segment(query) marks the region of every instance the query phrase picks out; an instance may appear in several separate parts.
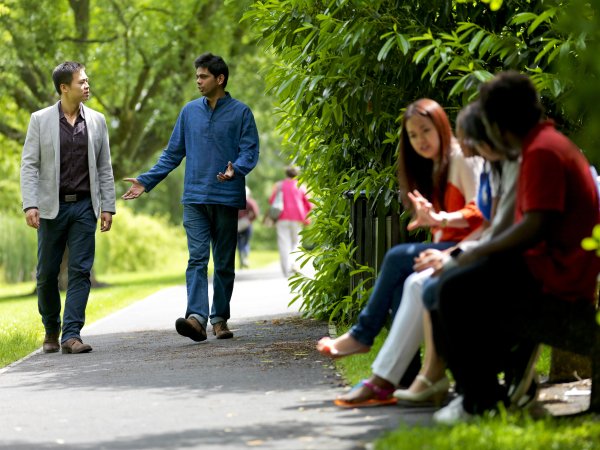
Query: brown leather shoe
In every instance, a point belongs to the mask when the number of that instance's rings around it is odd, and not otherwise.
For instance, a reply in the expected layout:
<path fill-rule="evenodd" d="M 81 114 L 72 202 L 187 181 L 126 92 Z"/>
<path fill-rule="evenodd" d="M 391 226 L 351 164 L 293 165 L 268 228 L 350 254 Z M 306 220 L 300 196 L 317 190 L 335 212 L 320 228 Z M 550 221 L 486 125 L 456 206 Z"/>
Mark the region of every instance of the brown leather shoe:
<path fill-rule="evenodd" d="M 227 322 L 223 321 L 213 324 L 213 333 L 216 337 L 218 339 L 229 339 L 233 337 L 233 333 L 228 329 Z"/>
<path fill-rule="evenodd" d="M 88 344 L 84 344 L 80 339 L 76 338 L 70 338 L 65 342 L 61 344 L 63 354 L 71 354 L 87 353 L 92 351 L 92 347 Z"/>
<path fill-rule="evenodd" d="M 180 335 L 187 337 L 197 342 L 203 341 L 207 339 L 207 334 L 205 329 L 199 322 L 195 317 L 190 317 L 186 319 L 182 318 L 177 319 L 175 324 L 176 330 Z"/>
<path fill-rule="evenodd" d="M 59 342 L 59 338 L 60 332 L 53 333 L 46 333 L 43 344 L 43 353 L 53 353 L 58 352 L 60 348 Z"/>

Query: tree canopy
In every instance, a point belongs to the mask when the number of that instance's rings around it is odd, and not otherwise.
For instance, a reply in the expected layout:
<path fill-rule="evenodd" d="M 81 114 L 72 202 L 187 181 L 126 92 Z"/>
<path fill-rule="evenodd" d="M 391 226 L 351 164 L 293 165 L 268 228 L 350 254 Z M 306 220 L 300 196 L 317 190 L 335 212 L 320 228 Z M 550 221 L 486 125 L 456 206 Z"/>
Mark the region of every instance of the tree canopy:
<path fill-rule="evenodd" d="M 231 81 L 228 87 L 232 95 L 249 104 L 257 116 L 265 159 L 277 159 L 269 154 L 269 149 L 278 150 L 278 140 L 274 132 L 271 102 L 264 95 L 264 83 L 257 68 L 268 63 L 268 55 L 258 52 L 255 43 L 246 29 L 248 25 L 239 21 L 250 0 L 217 2 L 210 0 L 109 0 L 102 2 L 83 0 L 4 0 L 0 2 L 0 23 L 3 31 L 0 35 L 0 97 L 4 110 L 0 117 L 0 143 L 10 150 L 3 152 L 0 164 L 11 180 L 0 186 L 0 202 L 13 210 L 19 210 L 17 197 L 18 161 L 30 114 L 59 100 L 51 81 L 52 69 L 63 60 L 77 60 L 85 65 L 90 81 L 92 95 L 88 105 L 104 113 L 109 126 L 113 166 L 117 182 L 122 176 L 134 176 L 147 169 L 167 143 L 178 113 L 184 103 L 199 96 L 195 83 L 194 60 L 201 52 L 209 51 L 223 56 L 230 67 Z M 170 204 L 178 205 L 180 188 L 175 175 L 163 192 L 152 197 L 168 196 Z M 269 177 L 272 166 L 266 165 L 264 169 Z M 255 175 L 257 184 L 264 177 Z"/>

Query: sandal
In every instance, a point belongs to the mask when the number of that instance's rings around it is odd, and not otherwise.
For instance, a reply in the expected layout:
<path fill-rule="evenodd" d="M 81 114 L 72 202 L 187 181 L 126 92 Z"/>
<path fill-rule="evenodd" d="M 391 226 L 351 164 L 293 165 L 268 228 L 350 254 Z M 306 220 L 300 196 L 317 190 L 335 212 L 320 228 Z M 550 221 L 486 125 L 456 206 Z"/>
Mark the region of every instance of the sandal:
<path fill-rule="evenodd" d="M 364 386 L 373 392 L 373 397 L 362 401 L 349 401 L 340 399 L 336 399 L 333 401 L 336 406 L 343 408 L 353 408 L 370 407 L 394 405 L 397 403 L 397 399 L 392 395 L 395 389 L 393 388 L 382 388 L 374 384 L 368 380 L 364 379 L 354 386 L 350 392 Z"/>
<path fill-rule="evenodd" d="M 440 405 L 447 396 L 448 390 L 450 385 L 448 378 L 444 377 L 434 383 L 424 375 L 420 374 L 415 378 L 427 387 L 423 390 L 418 392 L 413 392 L 408 389 L 399 389 L 394 392 L 393 396 L 399 400 L 415 404 L 427 404 L 431 403 L 435 405 Z"/>

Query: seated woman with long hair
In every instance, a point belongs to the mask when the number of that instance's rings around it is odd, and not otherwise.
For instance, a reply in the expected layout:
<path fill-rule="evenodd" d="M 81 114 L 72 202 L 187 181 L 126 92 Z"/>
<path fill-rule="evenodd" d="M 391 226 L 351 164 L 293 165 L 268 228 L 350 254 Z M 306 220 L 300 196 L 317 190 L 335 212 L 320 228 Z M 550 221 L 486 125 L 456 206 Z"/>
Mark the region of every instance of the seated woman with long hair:
<path fill-rule="evenodd" d="M 390 249 L 386 254 L 371 296 L 359 316 L 358 321 L 347 333 L 335 339 L 321 338 L 316 347 L 323 354 L 334 358 L 368 352 L 374 340 L 385 324 L 390 314 L 395 315 L 401 301 L 405 279 L 413 272 L 414 259 L 426 249 L 443 250 L 454 246 L 480 226 L 483 220 L 482 215 L 475 204 L 475 199 L 482 162 L 479 158 L 469 158 L 464 155 L 453 133 L 446 113 L 438 103 L 430 99 L 420 99 L 408 106 L 403 117 L 398 156 L 398 177 L 403 203 L 414 215 L 407 229 L 427 228 L 431 231 L 432 242 L 400 244 Z M 366 381 L 363 388 L 374 392 L 379 387 Z M 420 365 L 419 356 L 416 352 L 417 369 Z M 402 382 L 408 386 L 413 377 Z"/>

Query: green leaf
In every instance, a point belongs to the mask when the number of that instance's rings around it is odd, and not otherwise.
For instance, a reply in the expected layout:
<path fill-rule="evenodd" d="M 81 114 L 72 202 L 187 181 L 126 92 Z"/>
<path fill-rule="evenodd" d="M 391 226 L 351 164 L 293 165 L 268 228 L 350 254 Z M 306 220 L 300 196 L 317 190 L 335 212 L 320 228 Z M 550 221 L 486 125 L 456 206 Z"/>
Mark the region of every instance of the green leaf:
<path fill-rule="evenodd" d="M 313 91 L 318 82 L 322 80 L 325 77 L 322 75 L 318 75 L 314 77 L 313 77 L 310 84 L 309 85 L 309 91 Z"/>
<path fill-rule="evenodd" d="M 464 90 L 465 85 L 469 79 L 470 75 L 471 74 L 467 74 L 460 78 L 458 82 L 454 84 L 452 88 L 449 93 L 449 97 L 451 97 L 458 94 L 459 93 L 463 92 Z"/>
<path fill-rule="evenodd" d="M 405 35 L 401 34 L 397 34 L 396 37 L 397 44 L 400 49 L 405 56 L 408 52 L 410 48 L 410 44 L 408 39 Z"/>
<path fill-rule="evenodd" d="M 530 12 L 522 12 L 524 13 L 515 14 L 510 21 L 511 26 L 512 25 L 518 25 L 535 20 L 538 16 L 537 14 Z"/>
<path fill-rule="evenodd" d="M 502 5 L 503 1 L 504 0 L 491 0 L 490 5 L 490 9 L 493 11 L 498 11 Z"/>
<path fill-rule="evenodd" d="M 420 50 L 416 52 L 413 58 L 413 62 L 417 64 L 432 50 L 436 47 L 432 44 L 424 47 L 420 49 Z"/>
<path fill-rule="evenodd" d="M 534 60 L 534 62 L 538 63 L 544 56 L 547 53 L 551 50 L 553 50 L 559 45 L 560 41 L 557 39 L 550 39 L 548 43 L 545 44 L 543 48 L 537 55 Z"/>
<path fill-rule="evenodd" d="M 600 242 L 600 224 L 596 224 L 598 225 L 595 225 L 592 231 L 592 237 L 598 241 Z"/>
<path fill-rule="evenodd" d="M 385 59 L 395 41 L 395 40 L 394 36 L 390 37 L 382 47 L 379 52 L 377 57 L 377 61 L 381 61 Z"/>
<path fill-rule="evenodd" d="M 339 104 L 336 104 L 333 110 L 334 117 L 337 124 L 341 126 L 343 123 L 343 113 L 342 109 Z"/>
<path fill-rule="evenodd" d="M 486 32 L 484 30 L 480 30 L 475 34 L 471 40 L 470 44 L 469 42 L 468 50 L 470 53 L 474 53 L 481 41 L 485 35 Z"/>
<path fill-rule="evenodd" d="M 314 25 L 312 24 L 302 24 L 304 25 L 294 30 L 293 33 L 296 34 L 305 30 L 309 29 L 313 29 L 314 27 Z"/>
<path fill-rule="evenodd" d="M 598 241 L 593 238 L 589 237 L 585 237 L 581 242 L 581 247 L 585 250 L 587 251 L 598 250 L 600 246 L 599 245 Z"/>
<path fill-rule="evenodd" d="M 486 82 L 490 80 L 494 77 L 494 75 L 488 71 L 482 70 L 477 70 L 472 72 L 472 75 L 476 77 L 477 79 L 478 80 L 482 82 Z"/>
<path fill-rule="evenodd" d="M 289 93 L 288 91 L 290 87 L 291 83 L 293 83 L 298 76 L 297 74 L 294 74 L 282 83 L 277 90 L 276 93 L 277 96 L 289 97 Z"/>
<path fill-rule="evenodd" d="M 528 30 L 528 34 L 532 34 L 538 27 L 538 26 L 544 22 L 548 21 L 555 16 L 556 12 L 556 8 L 551 8 L 545 11 L 536 18 L 529 27 Z"/>

